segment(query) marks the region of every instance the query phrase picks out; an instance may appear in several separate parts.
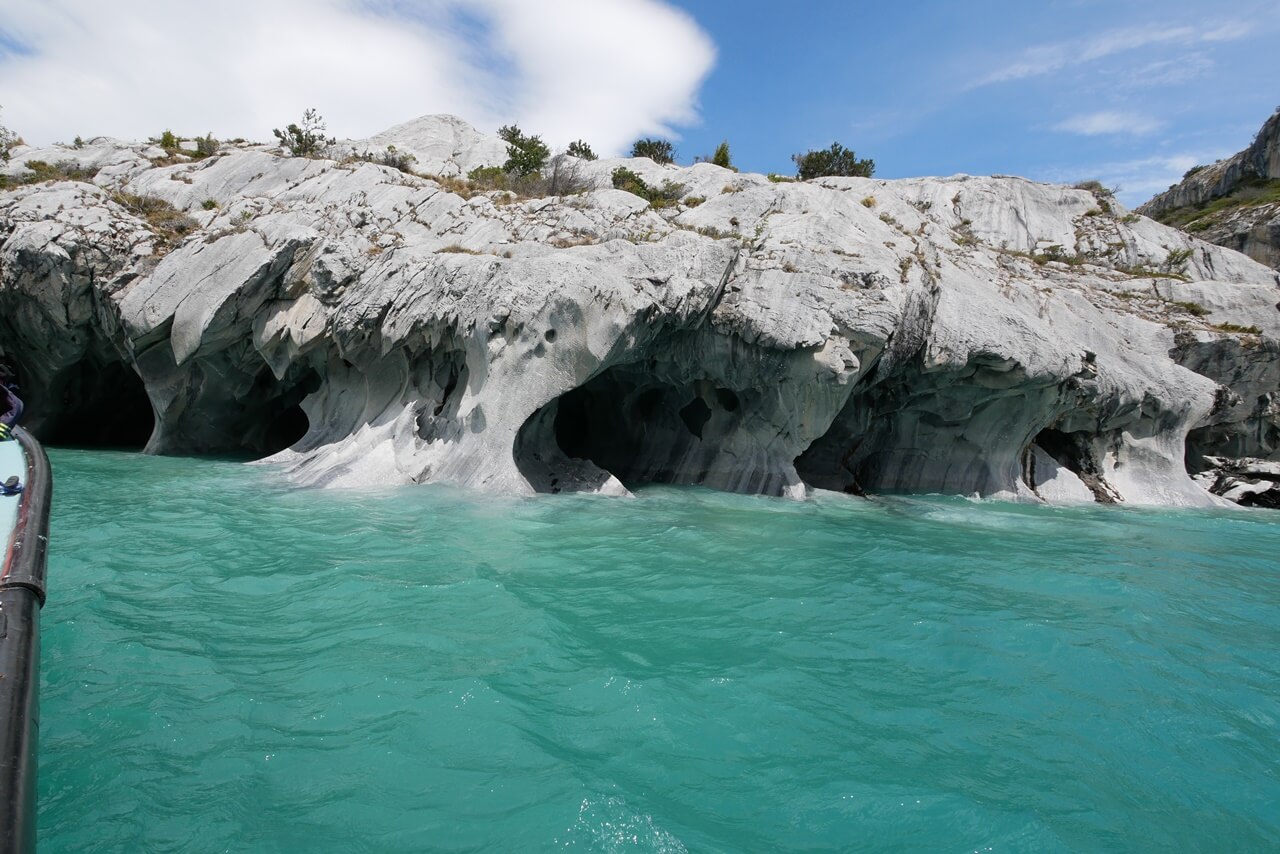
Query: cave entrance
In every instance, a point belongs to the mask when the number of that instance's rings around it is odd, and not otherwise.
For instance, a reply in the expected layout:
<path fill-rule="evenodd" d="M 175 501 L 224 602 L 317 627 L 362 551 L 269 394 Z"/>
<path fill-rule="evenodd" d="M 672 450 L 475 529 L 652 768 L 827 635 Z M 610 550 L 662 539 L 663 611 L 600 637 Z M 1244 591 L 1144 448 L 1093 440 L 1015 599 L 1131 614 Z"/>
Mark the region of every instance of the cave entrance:
<path fill-rule="evenodd" d="M 280 412 L 268 425 L 264 435 L 264 444 L 261 450 L 265 455 L 272 455 L 290 447 L 305 437 L 310 427 L 309 420 L 300 405 L 294 405 Z"/>
<path fill-rule="evenodd" d="M 1040 430 L 1023 455 L 1023 482 L 1038 494 L 1042 494 L 1045 484 L 1054 478 L 1054 467 L 1060 467 L 1075 476 L 1081 486 L 1075 488 L 1076 497 L 1084 497 L 1081 487 L 1098 503 L 1109 504 L 1118 503 L 1121 499 L 1115 489 L 1106 481 L 1099 455 L 1096 435 L 1086 431 L 1067 432 L 1051 427 Z M 1058 487 L 1070 494 L 1073 487 Z"/>
<path fill-rule="evenodd" d="M 255 458 L 267 457 L 289 448 L 303 439 L 310 430 L 309 420 L 301 405 L 306 396 L 317 390 L 320 385 L 319 375 L 312 369 L 289 375 L 282 381 L 276 379 L 270 370 L 264 367 L 255 378 L 253 387 L 241 402 L 239 442 L 241 451 Z"/>
<path fill-rule="evenodd" d="M 542 408 L 522 426 L 515 443 L 515 463 L 536 490 L 546 492 L 600 490 L 612 476 L 628 487 L 648 483 L 703 483 L 714 466 L 727 436 L 740 421 L 741 403 L 738 394 L 704 379 L 675 384 L 635 365 L 612 368 Z"/>
<path fill-rule="evenodd" d="M 80 362 L 49 389 L 49 400 L 40 401 L 37 393 L 30 392 L 33 414 L 38 418 L 36 432 L 42 440 L 53 445 L 140 450 L 146 445 L 155 427 L 154 412 L 142 380 L 132 368 L 120 361 L 105 363 L 89 358 Z"/>

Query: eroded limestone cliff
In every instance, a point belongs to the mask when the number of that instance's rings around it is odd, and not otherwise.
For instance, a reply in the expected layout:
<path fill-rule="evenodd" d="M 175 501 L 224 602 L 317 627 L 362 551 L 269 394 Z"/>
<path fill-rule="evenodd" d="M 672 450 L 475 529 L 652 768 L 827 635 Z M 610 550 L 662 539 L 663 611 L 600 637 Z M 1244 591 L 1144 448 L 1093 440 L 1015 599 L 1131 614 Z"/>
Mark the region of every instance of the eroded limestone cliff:
<path fill-rule="evenodd" d="M 1138 212 L 1195 234 L 1207 241 L 1237 250 L 1271 267 L 1280 269 L 1280 113 L 1279 109 L 1264 125 L 1248 148 L 1225 160 L 1193 170 L 1178 184 L 1138 208 Z"/>
<path fill-rule="evenodd" d="M 502 157 L 502 145 L 449 117 L 427 117 L 350 147 L 414 154 L 423 177 L 368 162 L 290 158 L 264 146 L 236 145 L 195 161 L 149 146 L 99 139 L 79 148 L 17 149 L 3 173 L 18 182 L 44 162 L 93 179 L 29 184 L 0 192 L 0 348 L 23 367 L 35 433 L 64 441 L 142 441 L 156 453 L 253 452 L 309 485 L 444 482 L 513 493 L 580 490 L 619 494 L 641 482 L 695 483 L 740 492 L 800 496 L 808 489 L 935 492 L 1058 501 L 1115 501 L 1192 505 L 1219 501 L 1187 475 L 1207 454 L 1280 459 L 1280 276 L 1244 256 L 1127 212 L 1106 195 L 1009 178 L 771 180 L 702 164 L 683 169 L 635 159 L 574 163 L 594 190 L 571 196 L 521 200 L 501 192 L 473 194 L 448 177 Z M 623 164 L 652 184 L 678 183 L 680 202 L 659 210 L 609 181 Z"/>

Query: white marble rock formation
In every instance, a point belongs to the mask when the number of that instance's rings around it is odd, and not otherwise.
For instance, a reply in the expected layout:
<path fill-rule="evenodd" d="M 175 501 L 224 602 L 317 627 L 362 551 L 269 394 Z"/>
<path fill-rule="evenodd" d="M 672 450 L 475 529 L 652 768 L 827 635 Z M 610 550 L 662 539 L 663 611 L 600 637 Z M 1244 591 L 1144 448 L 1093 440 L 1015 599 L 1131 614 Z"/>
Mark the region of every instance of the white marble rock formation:
<path fill-rule="evenodd" d="M 1204 505 L 1223 502 L 1187 474 L 1207 453 L 1280 459 L 1280 276 L 1245 256 L 1130 214 L 1106 196 L 1008 177 L 780 182 L 703 163 L 685 169 L 628 158 L 576 164 L 594 190 L 577 195 L 523 200 L 498 191 L 464 197 L 431 179 L 360 161 L 290 158 L 267 146 L 231 145 L 205 160 L 100 138 L 80 148 L 16 149 L 1 173 L 21 180 L 31 160 L 98 167 L 93 181 L 37 184 L 0 191 L 0 348 L 23 366 L 35 432 L 73 438 L 138 408 L 155 417 L 146 449 L 159 453 L 256 451 L 300 484 L 334 485 L 440 482 L 516 494 L 581 490 L 619 495 L 644 482 L 689 483 L 731 491 L 800 497 L 814 487 L 858 492 L 946 493 L 1032 500 Z M 502 145 L 451 117 L 426 117 L 338 150 L 398 149 L 444 180 L 499 157 Z M 628 166 L 652 185 L 680 183 L 680 203 L 659 209 L 609 182 L 616 167 Z M 140 213 L 138 198 L 162 199 L 191 220 L 177 225 Z"/>

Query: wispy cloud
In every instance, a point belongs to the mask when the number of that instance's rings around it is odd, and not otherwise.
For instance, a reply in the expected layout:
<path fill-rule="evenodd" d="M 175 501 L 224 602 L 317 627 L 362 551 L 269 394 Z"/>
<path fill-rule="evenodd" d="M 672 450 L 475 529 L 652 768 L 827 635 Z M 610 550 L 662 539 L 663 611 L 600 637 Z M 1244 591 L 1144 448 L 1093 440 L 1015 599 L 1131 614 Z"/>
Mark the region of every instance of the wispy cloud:
<path fill-rule="evenodd" d="M 1107 31 L 1087 38 L 1040 45 L 1029 48 L 1016 60 L 980 78 L 972 84 L 972 88 L 1046 75 L 1074 66 L 1082 65 L 1116 55 L 1158 45 L 1172 45 L 1185 46 L 1209 42 L 1221 42 L 1242 38 L 1250 34 L 1250 28 L 1243 23 L 1228 22 L 1209 30 L 1189 26 L 1128 28 Z"/>
<path fill-rule="evenodd" d="M 1242 21 L 1228 21 L 1213 29 L 1202 34 L 1201 40 L 1206 42 L 1229 41 L 1245 37 L 1253 32 L 1253 28 L 1248 24 Z"/>
<path fill-rule="evenodd" d="M 0 81 L 6 124 L 36 143 L 96 133 L 138 138 L 164 130 L 270 139 L 270 129 L 296 119 L 306 107 L 317 107 L 338 136 L 363 137 L 418 115 L 449 111 L 490 130 L 511 120 L 559 145 L 583 137 L 601 151 L 616 151 L 640 134 L 666 132 L 697 119 L 697 92 L 715 60 L 715 45 L 689 15 L 660 0 L 363 0 L 219 0 L 217 7 L 170 4 L 158 15 L 153 0 L 0 0 Z M 652 45 L 662 45 L 662 59 L 656 60 Z"/>
<path fill-rule="evenodd" d="M 1115 111 L 1103 111 L 1075 116 L 1054 125 L 1052 129 L 1063 132 L 1089 136 L 1122 134 L 1136 136 L 1148 135 L 1164 127 L 1164 123 L 1152 117 L 1140 114 Z"/>
<path fill-rule="evenodd" d="M 1095 179 L 1110 187 L 1117 188 L 1120 201 L 1130 207 L 1137 206 L 1181 180 L 1184 174 L 1194 166 L 1213 162 L 1232 153 L 1224 151 L 1182 151 L 1121 161 L 1107 162 L 1055 170 L 1040 175 L 1040 179 L 1068 184 L 1084 179 Z"/>
<path fill-rule="evenodd" d="M 1119 80 L 1111 81 L 1109 85 L 1131 89 L 1182 84 L 1201 77 L 1213 70 L 1215 66 L 1214 60 L 1202 52 L 1195 52 L 1173 58 L 1151 62 L 1134 69 Z"/>

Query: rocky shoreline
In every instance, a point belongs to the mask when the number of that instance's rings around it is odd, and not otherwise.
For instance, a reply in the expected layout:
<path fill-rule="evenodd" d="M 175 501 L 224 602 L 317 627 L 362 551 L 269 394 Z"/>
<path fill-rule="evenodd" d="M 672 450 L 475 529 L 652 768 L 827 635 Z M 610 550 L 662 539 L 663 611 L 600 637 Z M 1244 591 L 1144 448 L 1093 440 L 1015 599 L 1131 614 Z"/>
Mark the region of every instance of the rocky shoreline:
<path fill-rule="evenodd" d="M 1280 460 L 1280 274 L 1244 256 L 1127 211 L 1100 188 L 1073 189 L 1006 177 L 779 181 L 701 163 L 685 169 L 636 158 L 571 163 L 589 192 L 538 199 L 469 190 L 457 176 L 502 157 L 503 145 L 451 117 L 425 117 L 334 152 L 395 149 L 414 158 L 415 174 L 364 160 L 287 157 L 268 145 L 234 144 L 202 158 L 108 139 L 49 149 L 16 148 L 0 173 L 19 184 L 54 163 L 53 178 L 0 191 L 0 349 L 22 366 L 31 396 L 27 424 L 41 438 L 74 442 L 135 441 L 154 453 L 244 452 L 275 462 L 296 482 L 326 486 L 442 482 L 514 494 L 572 491 L 624 494 L 636 482 L 690 483 L 739 492 L 801 497 L 812 487 L 857 492 L 933 492 L 1043 501 L 1204 506 L 1225 503 L 1207 476 L 1221 457 Z M 677 201 L 663 207 L 613 186 L 609 176 L 622 165 L 654 187 L 668 182 Z"/>

